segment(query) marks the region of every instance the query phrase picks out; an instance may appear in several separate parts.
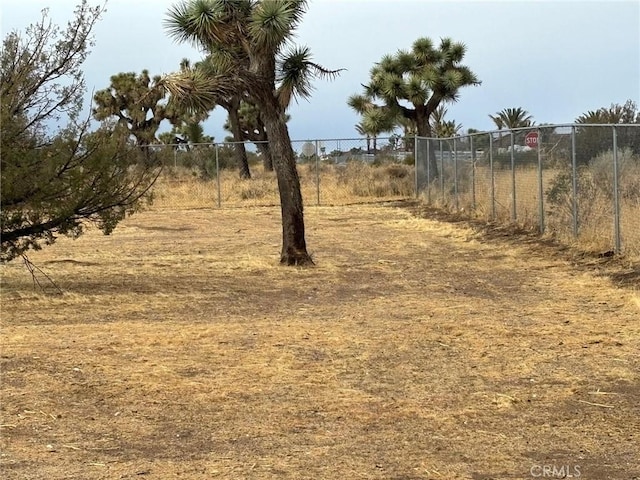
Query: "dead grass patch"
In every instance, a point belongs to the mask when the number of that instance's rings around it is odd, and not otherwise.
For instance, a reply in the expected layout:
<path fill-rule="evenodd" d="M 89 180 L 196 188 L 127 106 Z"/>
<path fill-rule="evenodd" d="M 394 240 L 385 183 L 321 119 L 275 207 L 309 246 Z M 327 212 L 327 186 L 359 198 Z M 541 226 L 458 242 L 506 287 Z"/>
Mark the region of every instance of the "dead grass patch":
<path fill-rule="evenodd" d="M 220 209 L 159 208 L 125 220 L 109 238 L 92 231 L 75 241 L 66 239 L 30 257 L 57 281 L 65 293 L 56 297 L 34 289 L 26 272 L 15 262 L 2 267 L 2 375 L 0 417 L 0 461 L 4 479 L 219 478 L 306 478 L 455 479 L 530 478 L 532 465 L 579 465 L 584 478 L 628 479 L 638 475 L 640 304 L 637 291 L 616 289 L 608 280 L 577 269 L 535 246 L 483 241 L 472 228 L 416 217 L 403 208 L 381 205 L 355 205 L 339 207 L 307 207 L 308 242 L 319 265 L 306 269 L 278 267 L 279 207 Z"/>

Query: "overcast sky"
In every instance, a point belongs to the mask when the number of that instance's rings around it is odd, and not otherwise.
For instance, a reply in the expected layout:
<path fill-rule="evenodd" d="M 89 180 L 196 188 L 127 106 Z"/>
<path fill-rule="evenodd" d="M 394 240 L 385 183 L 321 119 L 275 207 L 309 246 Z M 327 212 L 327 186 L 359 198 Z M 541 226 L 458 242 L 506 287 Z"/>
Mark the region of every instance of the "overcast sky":
<path fill-rule="evenodd" d="M 388 0 L 346 1 L 312 0 L 297 35 L 297 43 L 310 46 L 316 62 L 333 69 L 347 69 L 334 81 L 316 81 L 314 97 L 291 107 L 290 135 L 296 140 L 358 137 L 353 127 L 360 119 L 346 104 L 349 95 L 361 92 L 361 83 L 367 83 L 370 69 L 383 55 L 410 48 L 415 39 L 426 36 L 437 42 L 444 36 L 464 42 L 468 48 L 464 63 L 476 73 L 483 85 L 462 89 L 459 102 L 449 105 L 449 117 L 467 128 L 489 130 L 495 128 L 487 115 L 509 107 L 521 107 L 529 111 L 537 123 L 570 123 L 583 112 L 627 100 L 640 101 L 640 1 L 449 1 L 445 2 Z M 96 44 L 84 67 L 89 92 L 107 87 L 111 75 L 119 72 L 149 70 L 151 74 L 162 74 L 177 70 L 181 58 L 200 59 L 200 53 L 188 45 L 178 45 L 168 38 L 162 23 L 174 0 L 107 0 L 107 10 L 95 31 Z M 3 38 L 10 30 L 20 30 L 38 19 L 42 8 L 48 7 L 55 22 L 64 23 L 70 19 L 76 0 L 0 0 Z M 205 125 L 205 132 L 220 141 L 226 136 L 221 127 L 226 115 L 219 107 Z"/>

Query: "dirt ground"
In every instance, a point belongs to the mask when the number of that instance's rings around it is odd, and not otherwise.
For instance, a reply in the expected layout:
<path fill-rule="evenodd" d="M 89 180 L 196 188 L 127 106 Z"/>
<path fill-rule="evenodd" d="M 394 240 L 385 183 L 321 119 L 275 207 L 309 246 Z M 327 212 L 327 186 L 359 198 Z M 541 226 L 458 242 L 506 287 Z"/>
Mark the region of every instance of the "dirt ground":
<path fill-rule="evenodd" d="M 550 246 L 475 231 L 467 226 L 416 216 L 404 206 L 381 204 L 306 208 L 307 240 L 318 266 L 308 269 L 278 267 L 280 228 L 278 207 L 148 211 L 128 219 L 108 238 L 94 231 L 74 241 L 66 239 L 28 257 L 64 291 L 59 295 L 40 272 L 37 277 L 47 291 L 34 288 L 30 274 L 19 261 L 2 267 L 0 470 L 3 479 L 417 479 L 528 479 L 533 478 L 640 479 L 640 297 L 631 272 L 620 267 L 618 279 L 600 274 L 600 263 L 580 263 Z"/>

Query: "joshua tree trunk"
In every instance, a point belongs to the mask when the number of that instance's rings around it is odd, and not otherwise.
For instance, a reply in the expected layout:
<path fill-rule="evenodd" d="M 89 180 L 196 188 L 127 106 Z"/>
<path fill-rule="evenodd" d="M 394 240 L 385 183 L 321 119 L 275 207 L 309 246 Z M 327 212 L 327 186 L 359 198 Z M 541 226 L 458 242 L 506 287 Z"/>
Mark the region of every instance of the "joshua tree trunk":
<path fill-rule="evenodd" d="M 268 143 L 258 142 L 260 143 L 256 143 L 257 148 L 261 155 L 263 160 L 263 167 L 265 171 L 273 171 L 273 161 L 272 157 L 271 150 Z"/>
<path fill-rule="evenodd" d="M 281 206 L 283 233 L 283 240 L 280 263 L 288 265 L 311 265 L 313 262 L 306 248 L 302 198 L 299 178 L 296 166 L 295 155 L 292 147 L 283 112 L 279 111 L 278 100 L 269 94 L 269 99 L 265 101 L 261 113 L 269 137 L 274 169 L 277 177 Z"/>
<path fill-rule="evenodd" d="M 273 164 L 273 160 L 271 150 L 268 141 L 268 136 L 265 128 L 264 123 L 260 115 L 259 114 L 257 119 L 258 127 L 258 140 L 266 143 L 258 143 L 257 146 L 263 157 L 263 164 L 264 170 L 270 172 L 274 170 Z"/>
<path fill-rule="evenodd" d="M 239 170 L 240 178 L 247 179 L 251 178 L 247 155 L 245 146 L 243 142 L 243 134 L 240 127 L 238 111 L 239 105 L 239 101 L 235 101 L 224 107 L 228 113 L 229 125 L 235 142 L 234 147 Z"/>
<path fill-rule="evenodd" d="M 246 179 L 250 179 L 251 177 L 246 150 L 244 143 L 239 142 L 234 145 L 236 151 L 236 155 L 238 163 L 239 173 L 240 178 Z"/>
<path fill-rule="evenodd" d="M 263 166 L 265 171 L 273 172 L 273 161 L 270 147 L 268 141 L 269 139 L 262 119 L 260 115 L 258 115 L 256 128 L 254 131 L 250 128 L 245 132 L 246 138 L 247 138 L 254 142 L 263 159 Z"/>

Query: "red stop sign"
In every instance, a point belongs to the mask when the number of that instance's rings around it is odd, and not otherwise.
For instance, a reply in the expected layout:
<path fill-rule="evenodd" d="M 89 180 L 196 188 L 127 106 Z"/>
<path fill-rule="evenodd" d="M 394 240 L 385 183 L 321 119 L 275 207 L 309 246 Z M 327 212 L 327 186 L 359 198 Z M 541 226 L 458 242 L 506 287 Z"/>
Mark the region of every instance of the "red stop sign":
<path fill-rule="evenodd" d="M 537 132 L 530 132 L 526 134 L 525 139 L 525 144 L 527 147 L 536 148 L 538 145 L 539 136 Z"/>

